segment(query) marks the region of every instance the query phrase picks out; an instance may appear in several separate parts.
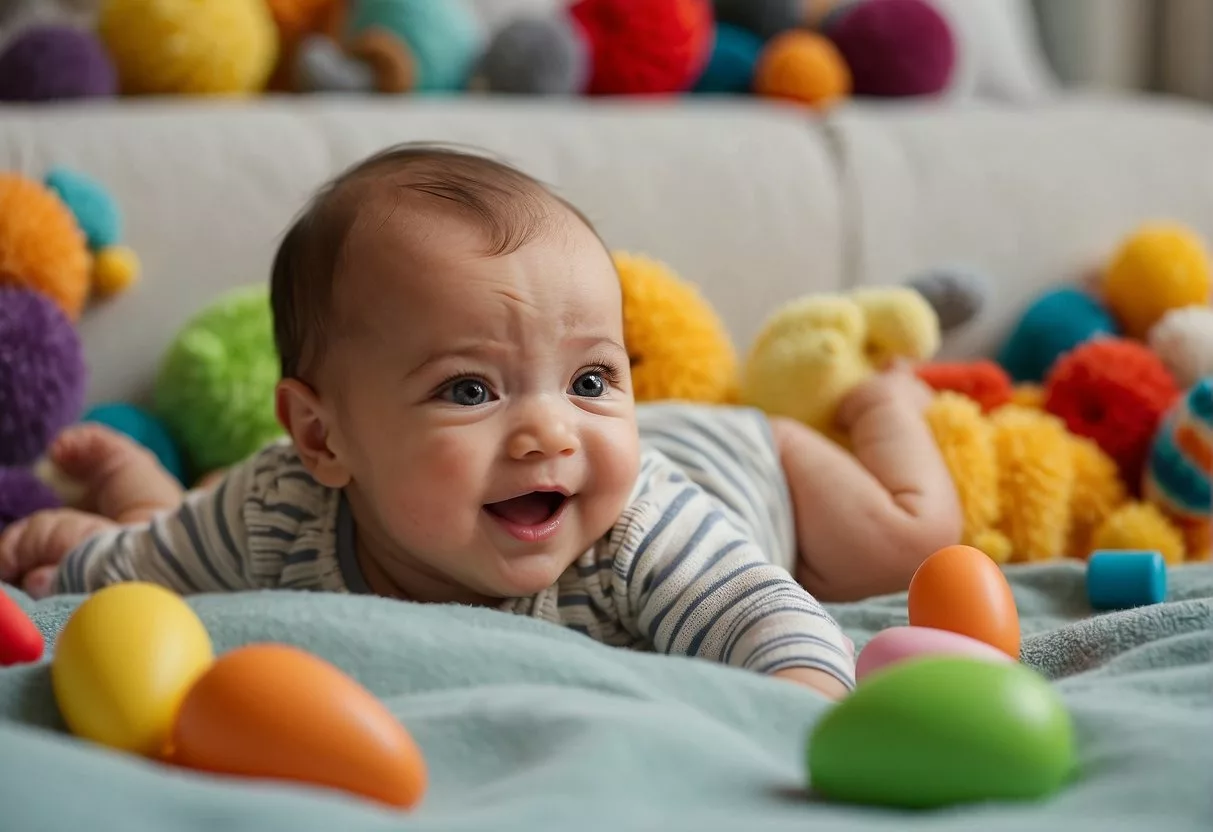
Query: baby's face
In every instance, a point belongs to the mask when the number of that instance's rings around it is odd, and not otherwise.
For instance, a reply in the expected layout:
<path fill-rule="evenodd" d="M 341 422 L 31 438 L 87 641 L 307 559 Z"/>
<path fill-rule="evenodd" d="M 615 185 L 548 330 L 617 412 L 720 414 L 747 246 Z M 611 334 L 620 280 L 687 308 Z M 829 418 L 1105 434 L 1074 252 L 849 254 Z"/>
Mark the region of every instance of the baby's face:
<path fill-rule="evenodd" d="M 411 576 L 487 598 L 524 597 L 553 584 L 570 563 L 610 529 L 622 512 L 637 475 L 639 451 L 628 359 L 623 343 L 620 287 L 609 256 L 596 236 L 571 214 L 514 253 L 485 257 L 483 231 L 450 215 L 410 222 L 410 231 L 395 228 L 390 218 L 382 225 L 354 229 L 334 304 L 342 327 L 324 360 L 324 378 L 332 390 L 337 424 L 329 444 L 342 458 L 351 479 L 348 491 L 358 527 L 359 551 L 400 584 Z"/>

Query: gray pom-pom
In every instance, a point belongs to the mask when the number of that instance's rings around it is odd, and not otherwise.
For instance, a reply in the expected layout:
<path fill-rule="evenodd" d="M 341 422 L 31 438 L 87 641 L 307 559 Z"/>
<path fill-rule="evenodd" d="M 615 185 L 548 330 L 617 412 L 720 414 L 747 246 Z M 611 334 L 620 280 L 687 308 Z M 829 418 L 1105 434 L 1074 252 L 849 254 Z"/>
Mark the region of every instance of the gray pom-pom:
<path fill-rule="evenodd" d="M 488 92 L 541 95 L 570 95 L 580 93 L 587 85 L 589 73 L 589 58 L 587 46 L 574 30 L 570 21 L 562 15 L 549 18 L 529 17 L 514 20 L 496 33 L 479 65 L 477 86 Z"/>
<path fill-rule="evenodd" d="M 330 38 L 320 35 L 314 35 L 305 39 L 299 47 L 294 68 L 294 80 L 296 89 L 301 92 L 371 92 L 375 90 L 375 76 L 371 67 L 364 62 L 351 58 Z"/>
<path fill-rule="evenodd" d="M 714 0 L 717 21 L 726 23 L 750 30 L 764 39 L 769 39 L 781 33 L 806 24 L 806 0 Z"/>
<path fill-rule="evenodd" d="M 977 317 L 983 309 L 989 288 L 987 278 L 972 270 L 955 266 L 943 266 L 926 271 L 910 279 L 906 285 L 922 294 L 935 311 L 942 331 L 946 332 L 959 328 Z"/>

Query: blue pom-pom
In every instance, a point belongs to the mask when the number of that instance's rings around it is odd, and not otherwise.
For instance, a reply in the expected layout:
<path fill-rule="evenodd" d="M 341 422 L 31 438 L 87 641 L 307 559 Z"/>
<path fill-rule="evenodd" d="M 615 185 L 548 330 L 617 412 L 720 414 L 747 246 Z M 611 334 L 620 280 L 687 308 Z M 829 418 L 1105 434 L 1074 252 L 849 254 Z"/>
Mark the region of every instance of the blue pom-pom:
<path fill-rule="evenodd" d="M 1092 296 L 1076 288 L 1066 287 L 1041 295 L 1029 306 L 999 353 L 998 362 L 1016 382 L 1038 382 L 1043 380 L 1057 358 L 1093 337 L 1119 335 L 1119 329 L 1112 315 Z"/>
<path fill-rule="evenodd" d="M 98 182 L 81 173 L 61 167 L 55 167 L 46 175 L 45 184 L 59 196 L 72 212 L 87 238 L 89 248 L 95 251 L 119 243 L 122 235 L 122 216 L 116 203 L 106 188 Z"/>
<path fill-rule="evenodd" d="M 484 34 L 478 17 L 465 0 L 363 0 L 354 6 L 348 28 L 350 35 L 356 35 L 371 27 L 379 27 L 393 34 L 409 47 L 417 66 L 416 92 L 444 92 L 464 89 L 484 46 Z"/>
<path fill-rule="evenodd" d="M 755 71 L 764 43 L 760 37 L 747 29 L 720 22 L 716 27 L 714 44 L 708 64 L 693 90 L 697 93 L 714 94 L 745 94 L 751 91 Z"/>
<path fill-rule="evenodd" d="M 180 481 L 185 483 L 185 471 L 181 453 L 163 423 L 152 414 L 134 405 L 121 402 L 96 405 L 86 413 L 81 421 L 102 424 L 117 432 L 125 435 L 151 452 L 165 469 Z"/>

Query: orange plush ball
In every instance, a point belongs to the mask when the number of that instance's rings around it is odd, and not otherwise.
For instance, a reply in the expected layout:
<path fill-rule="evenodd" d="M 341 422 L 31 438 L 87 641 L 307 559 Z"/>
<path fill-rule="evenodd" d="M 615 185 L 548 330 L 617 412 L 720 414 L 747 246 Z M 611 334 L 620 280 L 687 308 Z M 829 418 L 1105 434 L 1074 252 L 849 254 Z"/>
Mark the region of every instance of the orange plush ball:
<path fill-rule="evenodd" d="M 1120 338 L 1098 338 L 1081 345 L 1055 362 L 1045 384 L 1045 410 L 1063 419 L 1070 432 L 1093 440 L 1115 461 L 1127 486 L 1135 492 L 1139 489 L 1144 465 L 1153 438 L 1163 415 L 1179 397 L 1180 390 L 1158 356 L 1138 342 Z"/>
<path fill-rule="evenodd" d="M 39 292 L 54 301 L 72 321 L 78 320 L 88 296 L 92 262 L 85 235 L 71 210 L 49 189 L 40 183 L 18 175 L 0 173 L 0 285 L 13 285 Z"/>
<path fill-rule="evenodd" d="M 841 54 L 831 41 L 819 34 L 802 30 L 791 30 L 769 41 L 760 56 L 755 75 L 754 86 L 758 95 L 800 102 L 820 108 L 824 108 L 849 95 L 852 88 L 851 72 Z"/>

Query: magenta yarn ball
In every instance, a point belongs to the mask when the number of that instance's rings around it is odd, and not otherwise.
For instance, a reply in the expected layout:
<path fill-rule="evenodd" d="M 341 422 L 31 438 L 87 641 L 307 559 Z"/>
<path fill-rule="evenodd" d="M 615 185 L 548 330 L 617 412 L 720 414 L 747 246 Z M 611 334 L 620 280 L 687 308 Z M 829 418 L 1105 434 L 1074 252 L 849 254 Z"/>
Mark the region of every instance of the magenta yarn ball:
<path fill-rule="evenodd" d="M 74 326 L 52 300 L 38 293 L 13 287 L 0 287 L 0 466 L 24 466 L 34 463 L 61 430 L 78 419 L 83 409 L 88 376 L 82 345 Z"/>
<path fill-rule="evenodd" d="M 936 95 L 946 90 L 951 80 L 957 60 L 957 47 L 951 26 L 941 13 L 926 0 L 866 0 L 849 6 L 830 21 L 827 33 L 844 57 L 852 72 L 854 93 L 861 96 L 898 97 Z"/>
<path fill-rule="evenodd" d="M 4 531 L 7 526 L 41 510 L 61 507 L 62 503 L 57 494 L 48 486 L 39 480 L 29 468 L 8 468 L 0 467 L 0 532 Z"/>
<path fill-rule="evenodd" d="M 43 25 L 29 28 L 13 39 L 0 57 L 0 101 L 27 102 L 114 96 L 118 90 L 117 74 L 112 61 L 99 39 L 89 32 L 69 26 Z"/>

